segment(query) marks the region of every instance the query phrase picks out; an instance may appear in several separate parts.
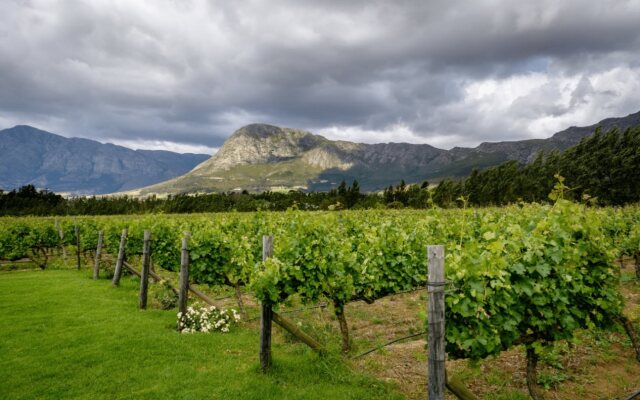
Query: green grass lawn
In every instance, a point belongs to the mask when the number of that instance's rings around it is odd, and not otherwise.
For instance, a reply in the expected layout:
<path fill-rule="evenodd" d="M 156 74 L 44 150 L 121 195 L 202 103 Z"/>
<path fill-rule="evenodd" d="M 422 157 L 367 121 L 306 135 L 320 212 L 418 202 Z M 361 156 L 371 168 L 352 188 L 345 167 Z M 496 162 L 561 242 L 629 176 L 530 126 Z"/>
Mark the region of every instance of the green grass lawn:
<path fill-rule="evenodd" d="M 402 398 L 393 389 L 381 382 L 353 373 L 339 361 L 318 357 L 302 345 L 273 343 L 274 369 L 267 375 L 260 373 L 258 367 L 258 336 L 256 331 L 246 328 L 235 328 L 230 334 L 180 334 L 175 331 L 175 311 L 137 310 L 137 280 L 124 278 L 121 288 L 112 288 L 108 280 L 91 281 L 89 271 L 47 270 L 48 271 L 0 272 L 0 399 L 30 399 L 39 398 L 62 399 L 128 399 L 133 398 L 166 399 L 387 399 Z"/>

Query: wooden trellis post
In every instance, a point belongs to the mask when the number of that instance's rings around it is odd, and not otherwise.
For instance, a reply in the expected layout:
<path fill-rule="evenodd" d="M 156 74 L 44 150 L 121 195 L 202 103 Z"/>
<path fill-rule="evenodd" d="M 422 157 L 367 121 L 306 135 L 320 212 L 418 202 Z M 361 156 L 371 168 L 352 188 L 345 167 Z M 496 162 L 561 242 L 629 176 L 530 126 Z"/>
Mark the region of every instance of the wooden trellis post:
<path fill-rule="evenodd" d="M 428 260 L 428 371 L 428 400 L 444 400 L 446 379 L 445 374 L 445 361 L 446 357 L 445 346 L 445 310 L 444 295 L 445 285 L 444 262 L 444 245 L 427 246 Z"/>
<path fill-rule="evenodd" d="M 143 255 L 143 260 L 141 274 L 141 278 L 139 300 L 139 309 L 146 309 L 147 305 L 148 285 L 150 269 L 150 250 L 151 232 L 148 230 L 144 230 Z"/>
<path fill-rule="evenodd" d="M 66 263 L 67 258 L 66 249 L 64 245 L 64 233 L 62 228 L 58 220 L 56 218 L 55 225 L 56 229 L 58 233 L 60 240 L 60 245 L 62 253 L 63 259 Z"/>
<path fill-rule="evenodd" d="M 188 232 L 184 232 L 185 235 L 182 240 L 181 259 L 180 279 L 179 286 L 179 312 L 182 314 L 178 321 L 178 330 L 182 330 L 182 322 L 186 313 L 187 309 L 189 282 L 189 273 L 188 269 L 189 263 L 188 240 L 190 233 Z"/>
<path fill-rule="evenodd" d="M 272 363 L 271 352 L 271 337 L 273 313 L 271 304 L 267 301 L 264 301 L 261 305 L 260 328 L 260 359 L 261 369 L 264 373 L 270 368 Z M 263 236 L 263 247 L 262 256 L 264 262 L 273 255 L 273 236 Z"/>
<path fill-rule="evenodd" d="M 128 232 L 128 228 L 124 228 L 122 232 L 119 246 L 119 250 L 113 278 L 112 283 L 113 286 L 119 286 L 119 282 L 121 277 L 123 264 L 125 256 L 125 250 Z"/>

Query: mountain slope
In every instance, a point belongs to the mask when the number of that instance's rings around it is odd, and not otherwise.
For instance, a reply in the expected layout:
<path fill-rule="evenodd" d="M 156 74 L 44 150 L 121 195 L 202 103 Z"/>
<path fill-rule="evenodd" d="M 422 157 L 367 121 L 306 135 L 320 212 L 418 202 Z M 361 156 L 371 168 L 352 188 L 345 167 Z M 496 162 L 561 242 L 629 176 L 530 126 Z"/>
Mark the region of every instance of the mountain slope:
<path fill-rule="evenodd" d="M 7 190 L 28 184 L 58 192 L 68 192 L 82 194 L 99 194 L 127 190 L 163 181 L 185 173 L 201 162 L 206 160 L 209 156 L 197 154 L 181 154 L 163 151 L 134 150 L 111 144 L 103 144 L 92 140 L 77 138 L 67 138 L 28 126 L 20 125 L 13 128 L 0 131 L 0 188 Z"/>
<path fill-rule="evenodd" d="M 532 161 L 533 157 L 541 150 L 565 150 L 574 145 L 580 142 L 582 138 L 589 136 L 594 133 L 597 128 L 601 129 L 605 132 L 617 127 L 621 131 L 631 127 L 640 126 L 640 111 L 625 117 L 615 118 L 608 118 L 599 122 L 596 124 L 584 127 L 577 127 L 573 126 L 562 131 L 555 133 L 552 137 L 545 139 L 537 139 L 517 141 L 511 141 L 491 143 L 483 143 L 473 150 L 476 152 L 493 153 L 503 152 L 509 160 L 517 160 L 522 163 L 526 163 Z"/>
<path fill-rule="evenodd" d="M 358 179 L 362 190 L 379 190 L 403 179 L 409 182 L 466 176 L 475 168 L 484 168 L 497 165 L 507 160 L 516 160 L 522 163 L 530 162 L 539 151 L 564 150 L 578 143 L 583 138 L 593 133 L 598 126 L 606 130 L 616 127 L 622 130 L 632 126 L 640 125 L 640 112 L 621 118 L 610 118 L 588 127 L 571 127 L 545 139 L 483 143 L 475 148 L 457 148 L 445 150 L 424 144 L 390 143 L 382 144 L 362 144 L 343 141 L 333 141 L 306 131 L 263 124 L 251 124 L 239 129 L 229 138 L 215 155 L 185 175 L 130 193 L 144 195 L 153 194 L 239 190 L 257 191 L 291 189 L 326 190 L 336 186 L 340 181 Z"/>

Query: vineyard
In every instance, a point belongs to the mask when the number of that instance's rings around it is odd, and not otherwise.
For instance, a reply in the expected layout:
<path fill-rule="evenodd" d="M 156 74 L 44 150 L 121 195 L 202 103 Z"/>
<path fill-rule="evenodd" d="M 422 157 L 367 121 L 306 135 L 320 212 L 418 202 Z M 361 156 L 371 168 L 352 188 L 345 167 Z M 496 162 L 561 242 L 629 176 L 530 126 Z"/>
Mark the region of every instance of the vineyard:
<path fill-rule="evenodd" d="M 573 339 L 578 330 L 612 329 L 617 326 L 625 330 L 635 345 L 636 357 L 640 363 L 640 349 L 634 327 L 639 322 L 624 313 L 624 299 L 620 290 L 620 266 L 615 262 L 625 256 L 635 260 L 635 274 L 640 280 L 640 207 L 592 208 L 560 199 L 553 205 L 521 205 L 502 208 L 405 211 L 380 211 L 249 213 L 58 218 L 0 218 L 0 259 L 11 260 L 30 258 L 44 269 L 52 256 L 51 248 L 63 250 L 70 255 L 95 251 L 101 233 L 102 252 L 118 255 L 123 229 L 129 230 L 124 250 L 128 260 L 142 256 L 144 231 L 151 231 L 151 257 L 154 268 L 176 275 L 180 268 L 182 241 L 188 231 L 189 275 L 192 282 L 214 288 L 227 288 L 241 300 L 243 293 L 277 310 L 293 303 L 310 306 L 329 303 L 339 324 L 341 352 L 352 355 L 349 316 L 345 311 L 346 305 L 358 301 L 370 304 L 390 296 L 424 289 L 427 285 L 427 245 L 445 245 L 446 352 L 449 358 L 478 360 L 493 356 L 519 345 L 525 345 L 529 391 L 534 398 L 542 398 L 537 387 L 536 367 L 542 349 L 556 342 Z M 273 255 L 263 261 L 262 237 L 273 236 Z"/>

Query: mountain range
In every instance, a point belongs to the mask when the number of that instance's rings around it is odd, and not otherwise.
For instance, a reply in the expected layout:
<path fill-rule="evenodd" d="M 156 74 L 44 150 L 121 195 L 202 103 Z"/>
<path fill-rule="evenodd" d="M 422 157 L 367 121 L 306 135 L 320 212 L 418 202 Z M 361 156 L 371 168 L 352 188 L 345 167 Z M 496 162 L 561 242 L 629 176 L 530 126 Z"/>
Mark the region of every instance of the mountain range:
<path fill-rule="evenodd" d="M 332 189 L 345 179 L 349 183 L 354 179 L 358 181 L 362 190 L 369 191 L 379 190 L 404 180 L 408 182 L 436 181 L 444 178 L 467 176 L 475 167 L 480 169 L 497 165 L 508 160 L 516 160 L 522 164 L 530 162 L 541 151 L 564 150 L 578 143 L 583 138 L 593 134 L 597 127 L 607 131 L 615 127 L 621 130 L 640 125 L 640 112 L 620 118 L 609 118 L 587 127 L 571 127 L 545 139 L 537 139 L 483 143 L 474 148 L 457 147 L 450 150 L 441 149 L 425 144 L 392 143 L 378 144 L 367 144 L 330 140 L 303 130 L 279 127 L 265 124 L 252 124 L 241 128 L 228 138 L 216 154 L 186 174 L 171 180 L 130 192 L 135 195 L 242 190 L 255 191 L 301 189 L 316 191 Z"/>
<path fill-rule="evenodd" d="M 27 126 L 20 125 L 0 131 L 0 188 L 7 190 L 29 184 L 52 191 L 76 194 L 97 194 L 123 191 L 153 184 L 184 174 L 210 157 L 203 154 L 180 154 L 167 151 L 133 150 L 125 147 L 79 138 L 68 138 Z"/>
<path fill-rule="evenodd" d="M 403 179 L 407 182 L 437 181 L 444 178 L 466 176 L 475 168 L 487 168 L 509 160 L 516 160 L 522 164 L 528 163 L 541 151 L 564 150 L 576 144 L 600 127 L 605 131 L 616 127 L 621 130 L 640 125 L 640 111 L 621 118 L 608 118 L 588 127 L 571 127 L 545 139 L 537 139 L 483 143 L 474 148 L 456 147 L 447 151 L 425 144 L 392 143 L 368 144 L 332 140 L 300 129 L 284 128 L 266 124 L 253 124 L 242 127 L 230 136 L 216 154 L 211 156 L 200 154 L 180 154 L 167 151 L 133 150 L 128 148 L 81 138 L 67 138 L 28 126 L 22 125 L 0 131 L 0 188 L 6 190 L 29 184 L 54 191 L 76 194 L 99 194 L 114 193 L 140 195 L 245 190 L 254 192 L 296 189 L 318 191 L 334 188 L 342 181 L 358 180 L 362 191 L 373 191 L 397 184 Z"/>

